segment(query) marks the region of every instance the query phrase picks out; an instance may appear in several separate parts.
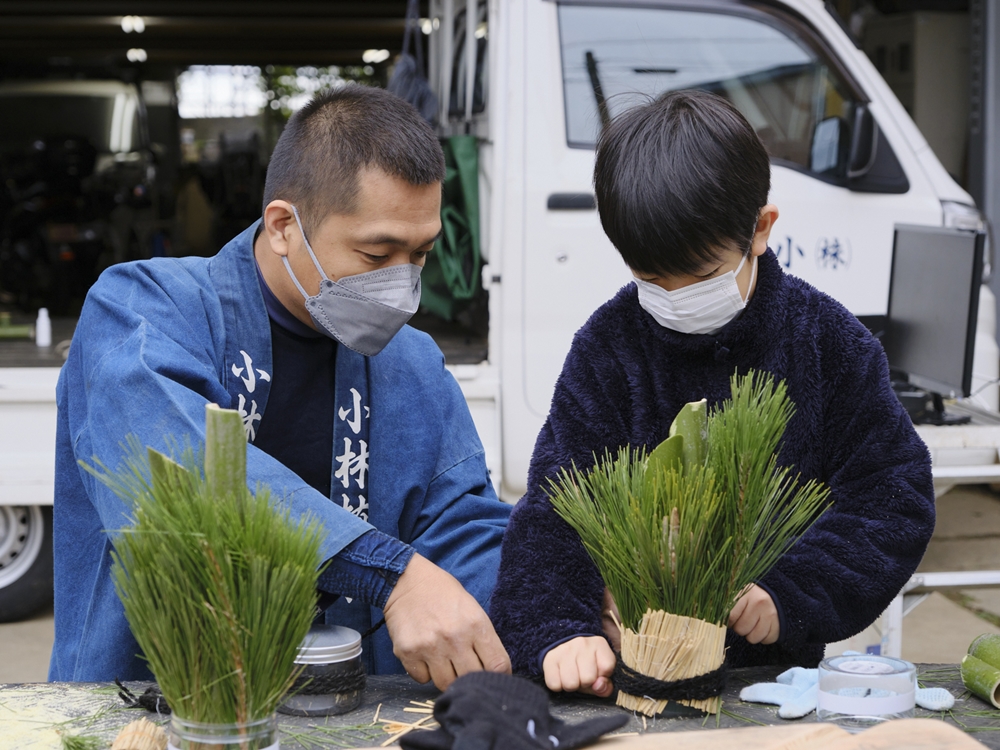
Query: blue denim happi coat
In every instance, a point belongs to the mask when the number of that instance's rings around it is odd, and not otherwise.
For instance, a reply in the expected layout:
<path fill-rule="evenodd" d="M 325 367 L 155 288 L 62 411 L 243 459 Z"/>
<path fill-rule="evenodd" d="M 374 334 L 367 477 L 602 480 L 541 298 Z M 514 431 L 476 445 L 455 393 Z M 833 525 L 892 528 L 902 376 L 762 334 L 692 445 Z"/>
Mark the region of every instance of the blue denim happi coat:
<path fill-rule="evenodd" d="M 213 258 L 160 259 L 118 265 L 106 270 L 88 296 L 57 389 L 58 416 L 54 516 L 55 597 L 55 640 L 49 674 L 52 681 L 107 681 L 113 679 L 147 679 L 151 676 L 131 633 L 109 575 L 115 531 L 130 524 L 127 505 L 77 464 L 97 458 L 112 469 L 120 464 L 126 435 L 135 434 L 143 445 L 169 452 L 168 435 L 181 445 L 203 443 L 205 403 L 250 408 L 246 379 L 250 362 L 256 373 L 272 373 L 270 327 L 253 260 L 254 225 L 230 242 Z M 367 360 L 370 407 L 369 486 L 370 524 L 331 501 L 251 443 L 247 456 L 248 486 L 266 485 L 297 514 L 308 513 L 320 519 L 326 530 L 322 559 L 329 559 L 372 527 L 412 545 L 417 552 L 451 572 L 485 608 L 494 587 L 501 539 L 510 508 L 497 499 L 486 470 L 483 450 L 461 391 L 444 366 L 442 353 L 427 335 L 405 326 L 381 353 Z M 379 673 L 402 671 L 384 627 L 373 637 L 374 662 Z M 265 412 L 270 381 L 258 374 L 251 393 L 258 414 Z M 382 614 L 373 609 L 371 619 L 376 623 Z"/>

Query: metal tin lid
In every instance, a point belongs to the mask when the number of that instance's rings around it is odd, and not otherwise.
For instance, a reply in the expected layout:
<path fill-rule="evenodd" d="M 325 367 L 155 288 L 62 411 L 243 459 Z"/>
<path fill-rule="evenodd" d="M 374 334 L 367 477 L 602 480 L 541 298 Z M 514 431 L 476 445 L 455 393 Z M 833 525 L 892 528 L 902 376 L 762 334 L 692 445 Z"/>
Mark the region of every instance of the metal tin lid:
<path fill-rule="evenodd" d="M 358 657 L 362 654 L 361 635 L 356 631 L 346 627 L 333 625 L 319 624 L 311 627 L 299 650 L 295 663 L 302 664 L 327 664 L 347 661 Z"/>

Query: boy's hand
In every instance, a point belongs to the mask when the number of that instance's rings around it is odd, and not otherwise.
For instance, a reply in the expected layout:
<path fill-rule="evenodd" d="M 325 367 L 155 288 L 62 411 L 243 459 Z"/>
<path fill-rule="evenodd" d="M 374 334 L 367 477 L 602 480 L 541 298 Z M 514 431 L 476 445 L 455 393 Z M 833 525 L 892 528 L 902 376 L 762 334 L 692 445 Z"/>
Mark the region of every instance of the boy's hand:
<path fill-rule="evenodd" d="M 729 627 L 752 644 L 774 644 L 780 635 L 780 627 L 777 609 L 770 595 L 759 586 L 752 584 L 738 600 L 729 617 Z"/>
<path fill-rule="evenodd" d="M 437 689 L 444 690 L 459 676 L 473 671 L 512 672 L 509 658 L 484 610 L 453 576 L 416 553 L 411 559 L 390 595 L 383 610 L 394 652 L 412 678 L 422 684 L 432 679 Z"/>
<path fill-rule="evenodd" d="M 577 691 L 607 698 L 613 692 L 613 685 L 610 679 L 616 664 L 616 657 L 605 638 L 599 636 L 574 638 L 555 647 L 548 652 L 543 661 L 543 669 L 546 686 L 551 690 L 570 692 Z"/>

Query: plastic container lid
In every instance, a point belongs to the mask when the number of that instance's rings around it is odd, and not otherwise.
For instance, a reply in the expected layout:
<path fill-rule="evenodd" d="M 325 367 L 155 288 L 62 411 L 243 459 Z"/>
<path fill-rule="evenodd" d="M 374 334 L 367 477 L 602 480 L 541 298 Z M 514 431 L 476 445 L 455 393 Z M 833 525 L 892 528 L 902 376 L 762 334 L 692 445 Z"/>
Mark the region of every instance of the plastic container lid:
<path fill-rule="evenodd" d="M 327 664 L 347 661 L 359 657 L 362 652 L 360 633 L 347 627 L 333 625 L 319 624 L 311 627 L 300 648 L 294 663 L 303 664 Z"/>

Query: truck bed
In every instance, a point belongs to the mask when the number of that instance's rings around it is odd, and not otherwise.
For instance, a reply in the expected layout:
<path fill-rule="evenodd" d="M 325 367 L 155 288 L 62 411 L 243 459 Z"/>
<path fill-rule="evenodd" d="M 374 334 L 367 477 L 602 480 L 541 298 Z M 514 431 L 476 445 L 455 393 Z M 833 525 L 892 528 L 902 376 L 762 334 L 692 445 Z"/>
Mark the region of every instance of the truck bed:
<path fill-rule="evenodd" d="M 21 367 L 61 367 L 65 360 L 65 354 L 68 349 L 68 342 L 71 338 L 76 327 L 77 318 L 52 318 L 52 346 L 39 348 L 32 339 L 12 339 L 0 338 L 0 368 Z M 15 325 L 34 325 L 34 318 L 23 314 L 13 313 L 11 323 Z"/>
<path fill-rule="evenodd" d="M 41 350 L 31 339 L 0 339 L 0 368 L 19 367 L 59 367 L 64 363 L 66 352 L 77 322 L 77 318 L 52 318 L 52 346 Z M 488 348 L 487 337 L 470 331 L 457 323 L 451 323 L 423 314 L 417 314 L 411 323 L 415 327 L 430 334 L 441 349 L 448 365 L 475 364 L 486 360 Z M 34 325 L 34 319 L 22 314 L 12 314 L 12 325 Z"/>

